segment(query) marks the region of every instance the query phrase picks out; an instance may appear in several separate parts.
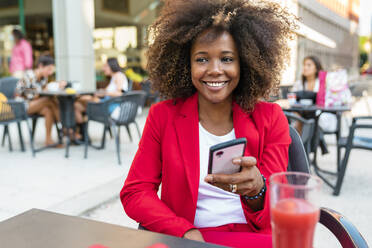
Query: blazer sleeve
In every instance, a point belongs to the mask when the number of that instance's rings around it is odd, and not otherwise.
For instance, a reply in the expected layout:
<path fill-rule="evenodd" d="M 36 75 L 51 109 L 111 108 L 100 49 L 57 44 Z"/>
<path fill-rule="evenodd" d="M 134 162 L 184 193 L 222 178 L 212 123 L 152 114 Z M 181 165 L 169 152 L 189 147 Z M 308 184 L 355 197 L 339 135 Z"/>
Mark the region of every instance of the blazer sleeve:
<path fill-rule="evenodd" d="M 256 229 L 257 232 L 269 233 L 271 232 L 270 213 L 270 198 L 269 194 L 270 190 L 269 182 L 269 178 L 273 173 L 286 171 L 288 164 L 288 149 L 291 142 L 288 123 L 286 118 L 280 107 L 276 104 L 272 104 L 272 118 L 266 128 L 263 140 L 263 151 L 258 162 L 258 167 L 260 171 L 266 179 L 266 185 L 267 189 L 265 194 L 264 205 L 262 210 L 254 212 L 245 204 L 243 208 L 246 216 Z"/>
<path fill-rule="evenodd" d="M 154 113 L 154 107 L 151 107 L 139 146 L 126 180 L 124 186 L 121 191 L 120 196 L 124 209 L 128 216 L 138 222 L 144 227 L 149 230 L 175 236 L 182 237 L 185 232 L 196 227 L 184 218 L 177 216 L 164 202 L 160 200 L 157 194 L 161 180 L 162 163 L 161 158 L 161 146 L 160 127 L 159 123 L 161 118 L 164 114 L 159 111 L 157 116 Z"/>

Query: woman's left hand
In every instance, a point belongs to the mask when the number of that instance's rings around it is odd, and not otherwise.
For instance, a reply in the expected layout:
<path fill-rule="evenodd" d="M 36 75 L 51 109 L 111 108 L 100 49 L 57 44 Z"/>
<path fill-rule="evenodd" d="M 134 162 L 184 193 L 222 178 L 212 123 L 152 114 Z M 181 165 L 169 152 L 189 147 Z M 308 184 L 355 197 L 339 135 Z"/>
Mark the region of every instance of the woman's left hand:
<path fill-rule="evenodd" d="M 256 166 L 257 162 L 254 157 L 241 157 L 233 159 L 233 164 L 242 166 L 242 168 L 240 172 L 233 174 L 210 174 L 206 176 L 205 181 L 226 191 L 231 192 L 233 185 L 236 185 L 236 194 L 243 195 L 253 196 L 259 193 L 264 186 L 264 182 L 260 172 Z"/>

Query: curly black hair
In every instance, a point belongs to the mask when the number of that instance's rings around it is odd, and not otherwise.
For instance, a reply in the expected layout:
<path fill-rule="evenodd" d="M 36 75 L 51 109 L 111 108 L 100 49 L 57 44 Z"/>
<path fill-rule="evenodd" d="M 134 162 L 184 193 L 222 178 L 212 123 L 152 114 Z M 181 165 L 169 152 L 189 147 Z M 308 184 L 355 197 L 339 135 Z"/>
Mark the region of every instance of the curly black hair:
<path fill-rule="evenodd" d="M 196 92 L 196 88 L 192 85 L 191 74 L 190 49 L 197 36 L 205 30 L 210 28 L 230 32 L 237 46 L 239 53 L 241 75 L 239 83 L 233 93 L 234 100 L 244 109 L 248 111 L 253 109 L 257 101 L 263 98 L 268 98 L 273 89 L 278 87 L 282 72 L 289 60 L 289 46 L 288 41 L 293 38 L 296 27 L 296 18 L 278 4 L 269 1 L 235 0 L 166 0 L 160 15 L 150 28 L 149 32 L 152 36 L 153 42 L 149 45 L 147 70 L 154 89 L 158 91 L 164 99 L 185 98 L 190 96 Z"/>

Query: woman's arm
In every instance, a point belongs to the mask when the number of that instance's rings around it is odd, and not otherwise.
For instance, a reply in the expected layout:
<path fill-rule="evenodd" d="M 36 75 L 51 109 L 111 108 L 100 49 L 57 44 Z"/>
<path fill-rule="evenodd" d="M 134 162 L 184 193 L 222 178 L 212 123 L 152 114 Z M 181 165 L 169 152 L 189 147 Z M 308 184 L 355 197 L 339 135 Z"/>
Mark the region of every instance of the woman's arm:
<path fill-rule="evenodd" d="M 148 116 L 139 147 L 120 195 L 123 206 L 128 216 L 138 222 L 146 228 L 152 231 L 159 232 L 181 237 L 190 229 L 195 228 L 192 223 L 183 218 L 179 217 L 162 201 L 158 197 L 157 192 L 162 179 L 161 174 L 162 170 L 161 151 L 160 121 L 158 117 L 160 113 L 154 114 L 157 106 L 151 108 Z M 159 108 L 158 111 L 164 110 Z"/>

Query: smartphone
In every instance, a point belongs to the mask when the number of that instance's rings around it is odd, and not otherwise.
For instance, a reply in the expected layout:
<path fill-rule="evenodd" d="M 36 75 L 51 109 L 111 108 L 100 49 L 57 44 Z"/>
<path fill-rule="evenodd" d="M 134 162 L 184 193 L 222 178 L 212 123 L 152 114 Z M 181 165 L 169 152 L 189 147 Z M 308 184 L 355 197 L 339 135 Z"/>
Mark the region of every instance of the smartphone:
<path fill-rule="evenodd" d="M 241 167 L 232 163 L 232 159 L 243 156 L 247 141 L 246 138 L 240 138 L 218 144 L 210 147 L 209 155 L 208 174 L 231 174 L 239 172 L 241 169 Z"/>

